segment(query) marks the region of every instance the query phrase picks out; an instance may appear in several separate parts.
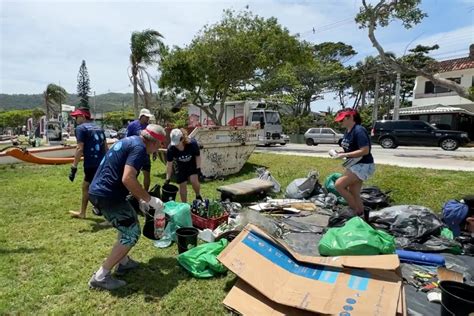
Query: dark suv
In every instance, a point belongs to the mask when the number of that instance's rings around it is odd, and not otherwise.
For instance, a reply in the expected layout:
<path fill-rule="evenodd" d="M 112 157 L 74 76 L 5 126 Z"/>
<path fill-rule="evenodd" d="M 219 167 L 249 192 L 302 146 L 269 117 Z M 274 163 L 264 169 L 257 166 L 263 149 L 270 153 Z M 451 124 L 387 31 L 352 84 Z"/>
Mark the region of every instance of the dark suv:
<path fill-rule="evenodd" d="M 455 150 L 460 146 L 467 144 L 469 140 L 467 133 L 462 131 L 442 130 L 430 125 L 427 122 L 418 120 L 385 120 L 381 121 L 376 121 L 372 129 L 371 134 L 372 142 L 378 143 L 384 148 L 395 148 L 400 145 L 411 146 L 439 146 L 444 150 Z"/>

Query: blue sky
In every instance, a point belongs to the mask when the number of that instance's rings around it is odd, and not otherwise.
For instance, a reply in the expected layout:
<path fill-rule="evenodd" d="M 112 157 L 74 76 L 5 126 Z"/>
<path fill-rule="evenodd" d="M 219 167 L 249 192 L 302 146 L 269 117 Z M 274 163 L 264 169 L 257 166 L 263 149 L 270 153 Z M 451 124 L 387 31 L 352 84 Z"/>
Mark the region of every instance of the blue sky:
<path fill-rule="evenodd" d="M 134 31 L 150 28 L 158 30 L 164 35 L 166 45 L 187 45 L 204 24 L 217 22 L 222 17 L 222 10 L 229 8 L 240 10 L 249 5 L 251 11 L 265 17 L 275 16 L 292 34 L 299 33 L 301 38 L 314 43 L 329 41 L 342 41 L 353 46 L 360 53 L 351 62 L 375 54 L 365 31 L 358 29 L 352 19 L 358 11 L 361 0 L 261 1 L 209 1 L 194 0 L 182 1 L 46 1 L 0 0 L 0 93 L 41 93 L 49 82 L 60 83 L 68 92 L 75 93 L 77 75 L 82 59 L 86 60 L 93 90 L 98 94 L 109 92 L 131 92 L 127 71 L 128 65 L 130 35 Z M 438 44 L 442 47 L 432 55 L 439 60 L 467 56 L 469 44 L 474 43 L 474 0 L 424 0 L 421 7 L 429 16 L 413 29 L 407 30 L 397 23 L 377 31 L 377 36 L 386 49 L 400 55 L 408 48 L 421 44 Z M 326 95 L 324 100 L 313 103 L 313 110 L 323 110 L 338 103 L 330 95 Z"/>

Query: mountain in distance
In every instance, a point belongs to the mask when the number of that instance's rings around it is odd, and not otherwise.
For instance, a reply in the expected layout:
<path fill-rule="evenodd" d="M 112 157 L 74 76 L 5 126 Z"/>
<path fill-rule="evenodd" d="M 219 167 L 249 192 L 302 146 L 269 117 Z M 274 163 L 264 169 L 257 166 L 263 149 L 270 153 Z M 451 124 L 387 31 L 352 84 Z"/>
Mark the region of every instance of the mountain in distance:
<path fill-rule="evenodd" d="M 96 111 L 100 112 L 121 111 L 133 107 L 133 93 L 105 93 L 107 94 L 96 95 L 95 101 L 93 96 L 88 97 L 91 110 L 94 110 L 94 104 L 96 104 Z M 0 94 L 0 111 L 16 110 L 40 108 L 44 107 L 43 94 Z M 75 94 L 68 94 L 67 98 L 63 103 L 68 105 L 77 106 L 79 103 L 79 97 Z"/>

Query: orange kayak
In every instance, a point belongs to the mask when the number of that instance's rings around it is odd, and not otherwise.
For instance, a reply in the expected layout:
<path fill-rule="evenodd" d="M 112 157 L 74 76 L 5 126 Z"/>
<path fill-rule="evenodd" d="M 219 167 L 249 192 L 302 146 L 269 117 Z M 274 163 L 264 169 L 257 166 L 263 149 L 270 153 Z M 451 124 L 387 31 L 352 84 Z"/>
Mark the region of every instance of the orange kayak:
<path fill-rule="evenodd" d="M 12 157 L 25 162 L 40 164 L 54 165 L 71 163 L 74 161 L 74 157 L 61 158 L 53 157 L 41 157 L 32 153 L 32 152 L 15 147 L 8 149 L 1 154 Z M 70 148 L 66 148 L 62 150 L 71 150 Z"/>

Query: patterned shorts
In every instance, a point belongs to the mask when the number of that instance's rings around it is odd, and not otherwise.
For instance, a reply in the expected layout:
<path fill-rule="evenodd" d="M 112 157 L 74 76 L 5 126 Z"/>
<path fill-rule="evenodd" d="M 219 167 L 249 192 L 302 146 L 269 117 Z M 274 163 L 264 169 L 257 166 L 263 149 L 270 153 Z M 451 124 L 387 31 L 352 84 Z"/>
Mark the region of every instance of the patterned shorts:
<path fill-rule="evenodd" d="M 133 247 L 137 242 L 141 234 L 140 227 L 136 212 L 128 201 L 124 200 L 115 200 L 112 198 L 101 197 L 90 194 L 89 199 L 92 204 L 101 211 L 103 215 L 119 232 L 119 243 L 125 246 Z"/>

